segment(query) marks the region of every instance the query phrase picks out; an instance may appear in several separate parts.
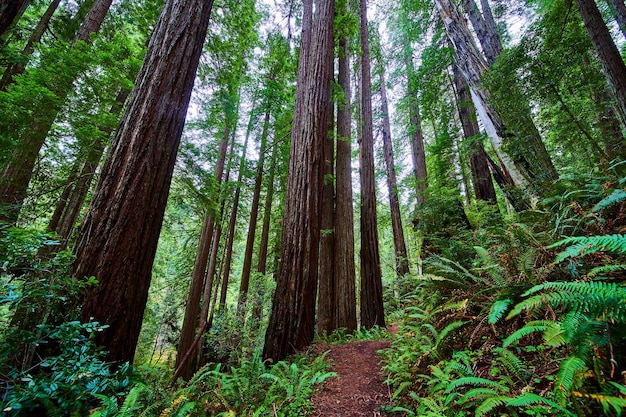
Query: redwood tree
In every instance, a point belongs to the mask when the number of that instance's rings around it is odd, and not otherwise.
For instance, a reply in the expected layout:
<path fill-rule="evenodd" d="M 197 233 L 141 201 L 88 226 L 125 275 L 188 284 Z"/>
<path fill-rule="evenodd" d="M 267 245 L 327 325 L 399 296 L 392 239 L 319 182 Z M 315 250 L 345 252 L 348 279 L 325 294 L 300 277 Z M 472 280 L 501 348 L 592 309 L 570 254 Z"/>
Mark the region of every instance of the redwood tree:
<path fill-rule="evenodd" d="M 266 333 L 263 357 L 267 359 L 280 360 L 293 351 L 308 345 L 314 339 L 314 317 L 318 261 L 318 247 L 320 231 L 320 207 L 323 184 L 324 142 L 328 133 L 328 108 L 331 104 L 331 87 L 333 59 L 334 0 L 317 1 L 310 42 L 301 45 L 298 81 L 288 174 L 279 271 L 268 328 Z"/>
<path fill-rule="evenodd" d="M 370 59 L 366 0 L 360 0 L 360 11 L 361 67 L 361 113 L 362 117 L 361 126 L 360 162 L 361 202 L 361 217 L 360 221 L 361 239 L 361 267 L 360 271 L 361 283 L 361 326 L 368 328 L 376 326 L 385 326 L 382 287 L 382 275 L 378 242 L 379 244 L 377 225 L 375 172 L 374 167 L 374 150 L 373 123 L 372 119 Z"/>
<path fill-rule="evenodd" d="M 213 0 L 166 0 L 150 41 L 144 62 L 103 168 L 101 178 L 78 237 L 73 276 L 79 279 L 94 275 L 101 283 L 86 292 L 82 312 L 82 320 L 94 320 L 111 326 L 97 335 L 96 341 L 108 350 L 108 359 L 115 362 L 132 361 L 137 343 L 151 278 L 151 271 L 177 153 L 192 89 L 213 4 Z"/>

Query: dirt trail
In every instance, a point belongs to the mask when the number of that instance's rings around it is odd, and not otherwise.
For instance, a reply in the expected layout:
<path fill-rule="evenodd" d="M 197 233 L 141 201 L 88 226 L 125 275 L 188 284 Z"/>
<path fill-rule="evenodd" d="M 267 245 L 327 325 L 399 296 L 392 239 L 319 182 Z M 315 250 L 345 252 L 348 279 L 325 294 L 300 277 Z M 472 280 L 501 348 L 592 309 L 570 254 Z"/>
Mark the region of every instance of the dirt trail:
<path fill-rule="evenodd" d="M 337 373 L 339 377 L 327 379 L 322 389 L 313 397 L 312 401 L 316 409 L 314 416 L 327 417 L 360 417 L 391 416 L 380 411 L 380 406 L 389 403 L 390 394 L 389 389 L 383 382 L 386 378 L 381 371 L 380 358 L 376 352 L 389 346 L 389 341 L 357 341 L 338 346 L 322 345 L 315 346 L 315 351 L 322 353 L 330 349 L 327 358 L 332 359 L 332 371 Z"/>

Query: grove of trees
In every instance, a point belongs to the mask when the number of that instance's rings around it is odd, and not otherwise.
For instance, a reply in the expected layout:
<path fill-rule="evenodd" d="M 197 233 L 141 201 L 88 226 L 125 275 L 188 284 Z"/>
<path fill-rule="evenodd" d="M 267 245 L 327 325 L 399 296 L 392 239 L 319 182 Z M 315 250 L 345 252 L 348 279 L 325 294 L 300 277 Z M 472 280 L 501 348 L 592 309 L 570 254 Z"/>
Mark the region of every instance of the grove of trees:
<path fill-rule="evenodd" d="M 310 377 L 310 387 L 330 376 L 298 366 L 298 355 L 318 340 L 348 340 L 386 332 L 387 324 L 399 326 L 383 365 L 393 388 L 394 411 L 404 415 L 619 415 L 626 406 L 626 7 L 622 0 L 0 0 L 0 398 L 8 415 L 298 415 L 311 388 L 283 393 L 271 382 Z"/>

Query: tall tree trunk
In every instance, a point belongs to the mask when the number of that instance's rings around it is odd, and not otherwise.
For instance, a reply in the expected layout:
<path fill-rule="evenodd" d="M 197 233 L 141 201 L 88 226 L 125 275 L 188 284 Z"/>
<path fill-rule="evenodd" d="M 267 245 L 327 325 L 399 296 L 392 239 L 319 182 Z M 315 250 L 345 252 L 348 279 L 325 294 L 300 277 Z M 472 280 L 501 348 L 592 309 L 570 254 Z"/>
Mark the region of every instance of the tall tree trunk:
<path fill-rule="evenodd" d="M 616 46 L 597 6 L 594 0 L 575 0 L 586 28 L 596 51 L 610 87 L 617 104 L 618 114 L 623 126 L 626 126 L 626 66 L 617 47 Z"/>
<path fill-rule="evenodd" d="M 459 117 L 466 142 L 469 141 L 467 148 L 469 156 L 474 194 L 478 199 L 492 203 L 496 203 L 496 196 L 485 152 L 482 141 L 479 136 L 480 132 L 475 112 L 468 89 L 467 84 L 461 75 L 456 65 L 453 65 L 453 70 Z"/>
<path fill-rule="evenodd" d="M 407 85 L 406 97 L 408 101 L 409 115 L 409 129 L 411 137 L 411 146 L 413 173 L 416 183 L 416 201 L 418 206 L 423 204 L 426 200 L 425 193 L 428 183 L 424 140 L 420 117 L 417 87 L 417 75 L 413 64 L 412 49 L 407 38 L 405 38 L 403 44 L 403 56 L 406 69 Z"/>
<path fill-rule="evenodd" d="M 265 154 L 267 146 L 267 138 L 269 133 L 270 117 L 271 116 L 269 106 L 266 106 L 265 114 L 260 142 L 259 155 L 257 166 L 249 223 L 241 277 L 238 304 L 238 314 L 242 315 L 244 306 L 246 302 L 249 287 L 252 263 L 252 259 L 258 218 L 258 213 L 262 183 L 263 177 Z M 268 98 L 269 104 L 272 98 Z"/>
<path fill-rule="evenodd" d="M 385 327 L 382 287 L 382 276 L 378 243 L 379 243 L 377 225 L 375 172 L 374 167 L 374 149 L 373 124 L 372 117 L 370 59 L 366 0 L 360 0 L 360 15 L 361 63 L 361 111 L 362 115 L 360 153 L 361 211 L 360 229 L 361 233 L 361 327 L 371 328 L 377 325 Z"/>
<path fill-rule="evenodd" d="M 88 192 L 105 149 L 104 138 L 109 138 L 113 132 L 113 127 L 101 128 L 102 134 L 94 143 L 89 146 L 86 158 L 82 161 L 77 159 L 64 191 L 58 201 L 47 229 L 51 232 L 55 232 L 60 238 L 60 245 L 55 250 L 63 250 L 67 247 L 71 233 L 74 229 Z M 115 102 L 111 107 L 109 113 L 117 118 L 123 109 L 124 104 L 130 93 L 129 89 L 122 89 L 116 97 Z"/>
<path fill-rule="evenodd" d="M 335 233 L 334 226 L 335 204 L 334 169 L 334 145 L 333 106 L 328 106 L 329 113 L 328 118 L 329 124 L 327 137 L 324 143 L 324 177 L 321 214 L 320 257 L 318 290 L 317 335 L 330 334 L 334 329 L 334 280 L 334 259 Z"/>
<path fill-rule="evenodd" d="M 101 177 L 89 210 L 81 228 L 77 242 L 73 276 L 78 279 L 93 275 L 100 281 L 99 285 L 86 291 L 82 312 L 83 321 L 95 320 L 111 326 L 96 336 L 96 342 L 108 349 L 108 360 L 118 363 L 133 360 L 147 298 L 154 258 L 185 118 L 213 4 L 213 0 L 166 0 L 150 41 L 145 59 L 103 168 Z"/>
<path fill-rule="evenodd" d="M 189 289 L 181 333 L 181 335 L 177 349 L 176 368 L 180 368 L 180 377 L 187 381 L 192 375 L 191 362 L 187 362 L 181 369 L 181 365 L 183 359 L 189 351 L 195 337 L 199 319 L 200 306 L 206 273 L 215 226 L 215 217 L 214 213 L 207 213 L 204 218 Z M 215 176 L 218 187 L 221 183 L 224 169 L 228 144 L 230 137 L 230 126 L 227 124 L 223 133 L 218 160 L 216 161 L 215 172 Z"/>
<path fill-rule="evenodd" d="M 13 63 L 7 66 L 0 82 L 0 91 L 6 91 L 8 86 L 13 83 L 13 79 L 17 75 L 24 73 L 26 66 L 26 57 L 30 57 L 33 53 L 35 45 L 39 44 L 43 35 L 47 29 L 50 21 L 54 13 L 58 7 L 61 0 L 53 0 L 48 7 L 40 19 L 37 25 L 31 34 L 21 54 L 24 58 L 18 62 Z"/>
<path fill-rule="evenodd" d="M 0 0 L 0 40 L 3 39 L 8 29 L 19 19 L 31 2 L 31 0 Z"/>
<path fill-rule="evenodd" d="M 458 68 L 470 87 L 471 95 L 477 112 L 483 123 L 494 148 L 516 185 L 532 196 L 534 188 L 546 187 L 558 177 L 550 158 L 529 115 L 527 120 L 523 121 L 527 131 L 524 137 L 524 142 L 506 127 L 497 111 L 489 102 L 489 91 L 482 86 L 481 78 L 488 68 L 487 64 L 475 44 L 471 35 L 454 2 L 450 0 L 435 0 L 437 6 L 449 37 L 455 49 Z M 517 149 L 513 159 L 503 151 L 504 144 L 519 148 L 524 147 L 524 151 Z"/>
<path fill-rule="evenodd" d="M 616 19 L 619 27 L 624 37 L 626 37 L 626 5 L 624 0 L 607 0 L 607 2 L 610 6 L 614 7 L 616 14 Z"/>
<path fill-rule="evenodd" d="M 301 56 L 308 57 L 298 65 L 303 74 L 297 78 L 304 81 L 297 86 L 294 122 L 291 144 L 280 261 L 279 271 L 270 320 L 266 334 L 263 357 L 280 360 L 293 351 L 308 345 L 313 340 L 315 300 L 317 286 L 318 250 L 320 227 L 320 212 L 323 183 L 323 168 L 324 164 L 323 145 L 328 133 L 328 108 L 331 104 L 331 86 L 333 62 L 333 44 L 334 0 L 321 0 L 316 5 L 316 13 L 309 47 L 301 50 Z"/>
<path fill-rule="evenodd" d="M 392 227 L 395 253 L 396 263 L 396 272 L 398 276 L 403 277 L 409 273 L 409 265 L 407 252 L 402 223 L 397 182 L 395 170 L 395 163 L 394 159 L 388 106 L 384 70 L 380 71 L 380 89 L 382 113 L 383 129 L 382 134 L 384 157 L 387 170 L 387 182 L 389 195 Z"/>
<path fill-rule="evenodd" d="M 279 151 L 277 142 L 272 148 L 272 157 L 270 165 L 268 177 L 266 183 L 266 195 L 264 205 L 264 209 L 262 229 L 261 238 L 259 248 L 258 262 L 257 271 L 261 274 L 266 274 L 269 240 L 269 233 L 271 220 L 273 196 L 274 196 L 274 184 L 277 158 Z"/>
<path fill-rule="evenodd" d="M 349 53 L 349 45 L 347 37 L 342 37 L 339 42 L 338 77 L 338 83 L 343 92 L 343 100 L 337 107 L 337 133 L 336 182 L 335 237 L 335 265 L 334 272 L 335 320 L 333 324 L 335 328 L 344 328 L 350 331 L 356 330 L 357 326 L 356 301 L 356 277 L 354 243 L 354 231 L 352 179 L 351 112 L 350 72 Z"/>
<path fill-rule="evenodd" d="M 0 219 L 12 223 L 16 222 L 22 205 L 25 199 L 32 172 L 41 149 L 58 113 L 72 89 L 74 80 L 80 75 L 72 70 L 58 79 L 55 83 L 48 86 L 57 98 L 47 104 L 35 105 L 36 115 L 30 124 L 19 137 L 20 144 L 14 150 L 12 159 L 6 166 L 0 177 L 0 205 L 8 208 L 6 215 L 0 217 Z M 88 42 L 90 34 L 98 30 L 113 0 L 96 0 L 92 6 L 76 36 L 74 43 L 81 41 Z"/>
<path fill-rule="evenodd" d="M 481 0 L 481 4 L 483 8 L 482 14 L 474 0 L 461 0 L 461 4 L 471 22 L 489 66 L 492 66 L 495 61 L 502 51 L 503 48 L 492 13 L 487 0 Z"/>

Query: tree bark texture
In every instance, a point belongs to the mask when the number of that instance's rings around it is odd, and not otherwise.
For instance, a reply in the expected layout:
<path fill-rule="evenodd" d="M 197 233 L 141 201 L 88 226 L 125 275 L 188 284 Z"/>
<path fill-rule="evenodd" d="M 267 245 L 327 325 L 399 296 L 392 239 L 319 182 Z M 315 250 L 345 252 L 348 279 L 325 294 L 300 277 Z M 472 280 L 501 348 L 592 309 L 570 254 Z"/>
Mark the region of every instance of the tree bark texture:
<path fill-rule="evenodd" d="M 474 0 L 461 0 L 461 4 L 466 14 L 468 15 L 481 46 L 487 62 L 491 67 L 503 49 L 502 45 L 492 13 L 487 0 L 481 0 L 481 4 L 483 8 L 482 14 Z"/>
<path fill-rule="evenodd" d="M 261 238 L 259 246 L 259 250 L 257 271 L 261 274 L 265 275 L 267 267 L 267 262 L 269 243 L 269 235 L 271 219 L 273 198 L 274 194 L 274 184 L 277 160 L 277 157 L 279 152 L 277 143 L 273 145 L 272 152 L 272 157 L 266 184 L 266 194 L 265 198 L 262 229 Z"/>
<path fill-rule="evenodd" d="M 360 12 L 361 66 L 361 112 L 362 116 L 361 129 L 360 158 L 361 206 L 360 228 L 361 232 L 361 268 L 360 272 L 361 282 L 361 326 L 365 328 L 371 328 L 375 326 L 385 327 L 382 287 L 382 275 L 380 261 L 376 206 L 376 192 L 374 162 L 374 143 L 371 99 L 372 95 L 371 86 L 370 61 L 366 0 L 360 0 Z"/>
<path fill-rule="evenodd" d="M 480 53 L 455 3 L 450 0 L 435 0 L 437 6 L 449 37 L 455 49 L 457 66 L 470 87 L 472 99 L 478 114 L 481 119 L 490 138 L 492 145 L 512 178 L 516 186 L 524 190 L 529 194 L 534 194 L 533 187 L 546 186 L 558 177 L 550 158 L 529 115 L 523 123 L 527 128 L 523 138 L 517 138 L 514 133 L 507 129 L 498 112 L 489 102 L 489 91 L 484 88 L 481 81 L 482 76 L 488 69 L 487 63 Z M 518 147 L 513 158 L 504 151 L 504 145 Z"/>
<path fill-rule="evenodd" d="M 54 100 L 43 103 L 35 103 L 33 106 L 36 114 L 31 123 L 19 136 L 19 143 L 14 150 L 12 159 L 5 167 L 0 178 L 0 205 L 8 208 L 7 215 L 0 218 L 11 223 L 15 223 L 22 205 L 27 194 L 27 190 L 38 155 L 53 124 L 55 119 L 72 89 L 74 80 L 78 77 L 82 69 L 73 67 L 68 73 L 62 74 L 55 80 L 50 80 L 47 88 L 56 96 Z M 89 41 L 90 29 L 98 30 L 101 23 L 97 25 L 97 19 L 103 20 L 113 0 L 96 0 L 84 21 L 85 29 L 76 36 L 75 41 Z"/>
<path fill-rule="evenodd" d="M 324 178 L 321 211 L 321 225 L 320 246 L 319 275 L 318 288 L 317 331 L 318 335 L 330 334 L 334 329 L 334 268 L 335 234 L 334 218 L 335 214 L 334 162 L 333 106 L 328 106 L 329 113 L 328 117 L 329 125 L 327 137 L 324 142 Z"/>
<path fill-rule="evenodd" d="M 332 325 L 336 328 L 344 328 L 350 331 L 356 330 L 357 326 L 356 301 L 356 277 L 354 243 L 354 217 L 352 181 L 351 113 L 350 70 L 348 39 L 344 37 L 340 39 L 338 66 L 338 83 L 343 92 L 344 101 L 337 106 L 336 182 L 335 237 L 335 264 L 334 273 L 335 321 Z"/>
<path fill-rule="evenodd" d="M 101 177 L 87 215 L 80 230 L 75 252 L 77 257 L 74 266 L 73 276 L 79 279 L 94 275 L 101 283 L 86 292 L 82 313 L 83 320 L 94 320 L 111 326 L 96 336 L 96 342 L 108 349 L 108 360 L 118 363 L 133 360 L 147 299 L 152 267 L 181 135 L 213 3 L 211 0 L 166 0 L 152 36 L 134 89 L 103 168 Z"/>
<path fill-rule="evenodd" d="M 37 25 L 31 34 L 24 48 L 21 53 L 24 57 L 30 57 L 33 53 L 35 45 L 39 44 L 43 35 L 48 27 L 51 19 L 59 5 L 61 0 L 53 0 L 48 7 L 40 19 Z M 23 61 L 13 63 L 7 66 L 0 82 L 0 91 L 6 91 L 7 87 L 12 84 L 15 76 L 24 73 L 26 66 L 26 60 L 21 60 Z"/>
<path fill-rule="evenodd" d="M 474 193 L 476 198 L 487 202 L 496 203 L 496 196 L 490 171 L 482 141 L 479 136 L 480 132 L 475 112 L 467 84 L 460 73 L 457 67 L 453 64 L 454 79 L 456 92 L 459 117 L 464 135 L 465 140 L 469 142 L 467 149 L 470 163 L 472 181 Z"/>
<path fill-rule="evenodd" d="M 623 126 L 626 126 L 626 67 L 619 51 L 615 44 L 598 8 L 594 0 L 575 0 L 586 28 L 596 51 L 610 87 L 617 104 L 618 115 Z"/>
<path fill-rule="evenodd" d="M 303 82 L 297 86 L 294 120 L 299 120 L 294 126 L 292 132 L 281 249 L 280 263 L 276 289 L 273 300 L 272 311 L 265 339 L 263 358 L 279 360 L 294 351 L 310 344 L 314 335 L 314 316 L 318 266 L 320 225 L 320 211 L 323 185 L 324 141 L 328 134 L 328 108 L 331 104 L 331 86 L 333 63 L 333 44 L 334 0 L 324 0 L 317 3 L 309 50 L 301 48 L 301 56 L 308 56 L 308 63 L 303 70 Z"/>
<path fill-rule="evenodd" d="M 19 18 L 30 4 L 32 2 L 29 0 L 0 0 L 0 39 L 3 39 L 7 31 Z"/>
<path fill-rule="evenodd" d="M 396 262 L 395 266 L 397 275 L 403 277 L 409 273 L 409 265 L 401 215 L 394 157 L 389 113 L 384 72 L 380 71 L 380 86 L 381 104 L 383 128 L 382 134 L 384 158 L 387 171 L 387 183 L 389 195 L 392 227 Z"/>

